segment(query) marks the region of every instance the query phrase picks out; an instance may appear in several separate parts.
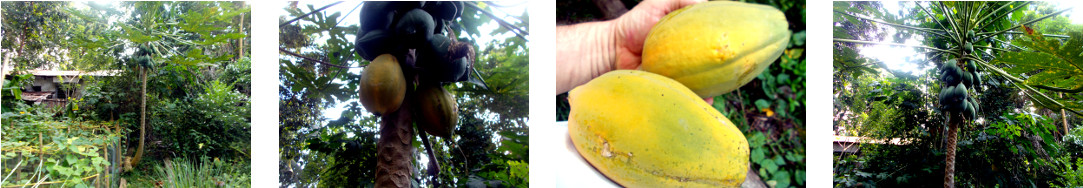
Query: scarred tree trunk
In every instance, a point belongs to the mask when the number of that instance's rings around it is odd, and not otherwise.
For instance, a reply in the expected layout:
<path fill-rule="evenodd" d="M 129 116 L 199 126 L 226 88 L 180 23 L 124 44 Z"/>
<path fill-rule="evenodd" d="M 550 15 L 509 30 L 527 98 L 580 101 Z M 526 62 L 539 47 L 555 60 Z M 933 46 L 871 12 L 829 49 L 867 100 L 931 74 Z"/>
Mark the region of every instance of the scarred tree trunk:
<path fill-rule="evenodd" d="M 962 122 L 962 116 L 950 116 L 949 124 L 949 128 L 947 133 L 946 158 L 946 163 L 944 181 L 944 187 L 949 188 L 954 188 L 955 157 L 956 153 L 957 134 L 959 126 Z"/>
<path fill-rule="evenodd" d="M 411 106 L 413 102 L 410 97 L 413 92 L 408 89 L 406 98 L 400 107 L 397 111 L 382 115 L 380 125 L 380 137 L 377 143 L 377 165 L 375 187 L 412 187 L 413 168 L 411 164 L 415 150 L 412 144 L 415 135 L 412 125 L 411 110 Z"/>

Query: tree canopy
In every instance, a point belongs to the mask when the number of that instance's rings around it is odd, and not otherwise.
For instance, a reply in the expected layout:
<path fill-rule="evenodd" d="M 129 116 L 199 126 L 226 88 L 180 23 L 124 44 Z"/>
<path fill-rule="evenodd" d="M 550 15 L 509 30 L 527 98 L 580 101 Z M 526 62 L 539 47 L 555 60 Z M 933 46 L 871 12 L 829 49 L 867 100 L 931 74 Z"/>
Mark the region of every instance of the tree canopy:
<path fill-rule="evenodd" d="M 295 2 L 283 8 L 279 33 L 280 67 L 279 89 L 280 121 L 279 129 L 280 147 L 279 181 L 282 187 L 317 187 L 370 186 L 374 183 L 376 167 L 376 148 L 379 118 L 366 111 L 360 104 L 358 91 L 363 68 L 370 63 L 354 53 L 354 39 L 359 26 L 357 20 L 363 3 L 304 4 Z M 427 176 L 413 175 L 415 185 L 432 185 L 437 182 L 451 186 L 494 183 L 517 187 L 527 186 L 528 152 L 527 140 L 528 78 L 528 16 L 522 4 L 493 2 L 465 2 L 473 5 L 466 7 L 461 16 L 450 26 L 456 39 L 471 44 L 477 53 L 474 66 L 487 85 L 487 89 L 471 84 L 459 83 L 443 86 L 452 92 L 458 104 L 460 117 L 451 139 L 431 138 L 436 158 L 415 154 L 412 160 L 417 172 L 426 172 L 428 160 L 436 160 L 440 165 L 440 176 L 434 181 Z M 416 151 L 426 151 L 417 136 L 413 142 Z"/>
<path fill-rule="evenodd" d="M 834 2 L 833 22 L 834 48 L 833 65 L 834 109 L 833 124 L 835 135 L 859 138 L 856 153 L 835 153 L 835 184 L 845 186 L 927 186 L 951 180 L 960 186 L 1080 186 L 1078 159 L 1082 151 L 1073 138 L 1078 137 L 1082 96 L 1075 88 L 1079 87 L 1079 64 L 1077 60 L 1083 52 L 1083 26 L 1072 24 L 1066 15 L 1070 9 L 1051 2 Z M 950 63 L 971 61 L 976 66 L 965 68 L 974 72 L 978 81 L 967 91 L 977 105 L 976 117 L 952 116 L 943 107 L 940 91 L 951 86 L 943 83 L 943 71 Z M 963 119 L 957 135 L 952 135 L 949 121 Z M 945 167 L 957 169 L 953 178 L 945 179 Z"/>

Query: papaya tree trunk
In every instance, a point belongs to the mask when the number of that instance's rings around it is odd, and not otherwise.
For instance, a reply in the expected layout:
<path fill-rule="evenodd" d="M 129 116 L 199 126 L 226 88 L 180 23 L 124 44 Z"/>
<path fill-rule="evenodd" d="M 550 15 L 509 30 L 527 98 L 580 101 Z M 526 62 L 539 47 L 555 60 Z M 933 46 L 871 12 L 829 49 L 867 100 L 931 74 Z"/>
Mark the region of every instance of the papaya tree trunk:
<path fill-rule="evenodd" d="M 412 91 L 407 90 L 407 95 L 399 109 L 393 112 L 381 116 L 380 123 L 380 137 L 377 143 L 377 165 L 375 187 L 412 187 L 413 168 L 411 164 L 415 150 L 412 144 L 415 133 L 413 132 L 411 112 L 411 106 L 413 102 L 411 98 Z"/>
<path fill-rule="evenodd" d="M 147 79 L 147 75 L 145 67 L 140 67 L 140 75 L 142 82 L 141 93 L 140 116 L 140 139 L 137 150 L 135 154 L 131 160 L 131 166 L 137 166 L 141 159 L 144 152 L 145 137 L 146 105 L 146 97 L 147 93 L 146 91 Z"/>
<path fill-rule="evenodd" d="M 245 37 L 241 37 L 239 40 L 238 45 L 238 50 L 237 50 L 239 55 L 237 57 L 238 60 L 243 57 L 244 57 L 244 49 Z M 239 17 L 240 21 L 238 24 L 239 25 L 238 27 L 239 33 L 244 33 L 245 14 L 241 13 Z M 245 7 L 246 3 L 242 1 L 239 6 L 241 8 Z"/>
<path fill-rule="evenodd" d="M 953 188 L 954 186 L 955 159 L 956 153 L 957 134 L 959 126 L 962 122 L 962 116 L 950 116 L 949 124 L 949 128 L 947 133 L 946 158 L 946 163 L 944 181 L 944 188 Z"/>
<path fill-rule="evenodd" d="M 1068 134 L 1069 132 L 1069 125 L 1067 121 L 1067 116 L 1066 112 L 1064 108 L 1062 108 L 1060 114 L 1062 118 L 1063 124 L 1063 133 L 1056 138 L 1060 138 L 1063 136 Z M 1058 93 L 1058 97 L 1063 97 L 1063 93 Z"/>

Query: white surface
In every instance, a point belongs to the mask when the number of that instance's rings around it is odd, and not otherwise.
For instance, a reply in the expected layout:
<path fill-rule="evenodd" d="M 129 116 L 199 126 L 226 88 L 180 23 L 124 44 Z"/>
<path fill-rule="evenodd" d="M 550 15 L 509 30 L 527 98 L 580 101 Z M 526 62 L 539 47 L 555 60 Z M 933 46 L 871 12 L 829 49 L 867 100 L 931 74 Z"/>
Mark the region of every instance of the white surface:
<path fill-rule="evenodd" d="M 556 122 L 557 130 L 553 131 L 560 139 L 560 148 L 557 149 L 554 161 L 558 167 L 556 171 L 556 187 L 590 187 L 594 188 L 621 187 L 607 178 L 595 169 L 583 158 L 579 154 L 573 144 L 568 134 L 567 122 Z"/>

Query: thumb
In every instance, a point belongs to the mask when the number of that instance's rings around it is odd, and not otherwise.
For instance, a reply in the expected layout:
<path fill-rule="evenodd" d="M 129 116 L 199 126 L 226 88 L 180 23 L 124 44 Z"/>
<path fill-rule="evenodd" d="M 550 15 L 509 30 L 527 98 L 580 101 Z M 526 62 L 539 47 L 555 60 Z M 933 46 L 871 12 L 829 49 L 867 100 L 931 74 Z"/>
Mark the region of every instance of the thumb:
<path fill-rule="evenodd" d="M 705 0 L 647 0 L 642 2 L 619 19 L 617 29 L 622 40 L 626 42 L 625 47 L 628 47 L 633 53 L 637 54 L 641 53 L 642 47 L 646 37 L 649 33 L 650 29 L 663 17 L 667 14 L 671 12 L 690 5 L 705 2 Z"/>

